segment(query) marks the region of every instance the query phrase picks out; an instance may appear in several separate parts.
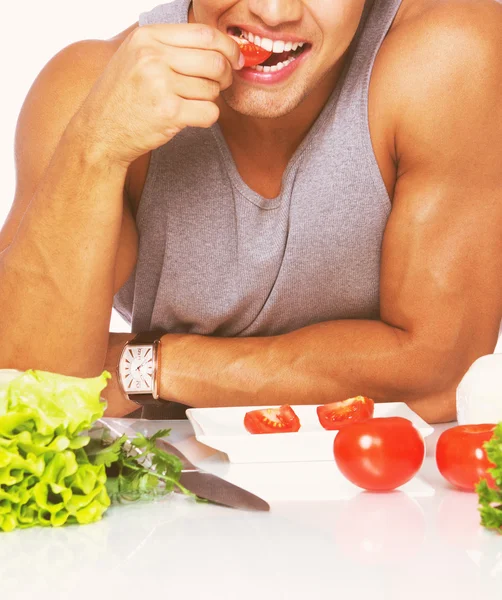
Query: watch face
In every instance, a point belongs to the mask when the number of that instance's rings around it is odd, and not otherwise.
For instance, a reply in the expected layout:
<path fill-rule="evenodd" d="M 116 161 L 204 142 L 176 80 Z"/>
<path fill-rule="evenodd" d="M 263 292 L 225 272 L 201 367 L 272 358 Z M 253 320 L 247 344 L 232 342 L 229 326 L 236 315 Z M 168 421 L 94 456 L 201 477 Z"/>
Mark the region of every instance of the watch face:
<path fill-rule="evenodd" d="M 137 346 L 127 347 L 121 360 L 119 370 L 122 384 L 126 393 L 152 393 L 154 386 L 153 378 L 154 374 L 154 362 L 153 349 L 151 345 L 145 346 Z"/>

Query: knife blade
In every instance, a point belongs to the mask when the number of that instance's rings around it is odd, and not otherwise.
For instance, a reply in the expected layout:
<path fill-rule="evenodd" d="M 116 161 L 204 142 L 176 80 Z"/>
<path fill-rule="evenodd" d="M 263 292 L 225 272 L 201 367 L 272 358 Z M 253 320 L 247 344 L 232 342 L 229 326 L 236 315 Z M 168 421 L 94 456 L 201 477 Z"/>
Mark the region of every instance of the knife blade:
<path fill-rule="evenodd" d="M 163 439 L 157 439 L 156 446 L 160 449 L 176 456 L 180 459 L 183 466 L 179 481 L 186 489 L 200 497 L 214 503 L 232 508 L 261 511 L 270 511 L 270 505 L 261 498 L 250 492 L 215 475 L 198 468 L 175 446 Z M 134 437 L 137 433 L 128 426 L 119 426 L 113 425 L 105 419 L 99 419 L 99 423 L 115 436 L 123 436 Z M 135 449 L 133 445 L 129 443 L 129 448 L 141 454 L 140 450 Z M 146 463 L 145 468 L 153 468 Z"/>
<path fill-rule="evenodd" d="M 163 439 L 156 440 L 156 446 L 169 453 L 174 454 L 182 461 L 183 469 L 180 478 L 180 483 L 190 491 L 200 497 L 215 503 L 233 508 L 262 511 L 270 511 L 270 506 L 266 501 L 252 493 L 213 474 L 200 469 L 191 463 L 181 451 L 170 443 Z"/>
<path fill-rule="evenodd" d="M 183 472 L 180 477 L 180 483 L 190 491 L 202 498 L 204 498 L 214 503 L 232 508 L 259 511 L 269 511 L 270 507 L 268 503 L 259 497 L 213 474 L 202 471 L 195 471 L 191 472 Z"/>

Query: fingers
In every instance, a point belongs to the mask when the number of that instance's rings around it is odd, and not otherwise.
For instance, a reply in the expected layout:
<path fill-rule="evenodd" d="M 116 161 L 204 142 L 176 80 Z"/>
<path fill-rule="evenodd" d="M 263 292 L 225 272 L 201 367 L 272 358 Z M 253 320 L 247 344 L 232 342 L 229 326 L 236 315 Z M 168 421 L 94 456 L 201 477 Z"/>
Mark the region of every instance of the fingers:
<path fill-rule="evenodd" d="M 219 119 L 219 109 L 215 103 L 209 101 L 189 100 L 181 100 L 178 111 L 178 122 L 181 127 L 189 126 L 194 127 L 209 128 Z"/>
<path fill-rule="evenodd" d="M 173 86 L 173 92 L 181 98 L 186 99 L 201 100 L 205 100 L 213 102 L 219 97 L 221 89 L 219 83 L 213 80 L 193 77 L 176 76 Z"/>
<path fill-rule="evenodd" d="M 203 51 L 187 48 L 180 49 L 176 48 L 166 49 L 169 54 L 169 66 L 175 72 L 181 75 L 212 80 L 218 83 L 220 90 L 228 88 L 232 82 L 232 69 L 230 64 L 226 58 L 220 53 L 216 51 Z"/>
<path fill-rule="evenodd" d="M 227 35 L 210 26 L 186 24 L 162 24 L 140 27 L 133 31 L 127 39 L 127 53 L 133 57 L 134 69 L 139 72 L 143 90 L 150 90 L 152 111 L 151 118 L 157 131 L 162 132 L 166 140 L 170 139 L 185 127 L 196 127 L 207 128 L 216 123 L 219 117 L 219 109 L 216 103 L 221 91 L 228 88 L 232 84 L 233 70 L 241 68 L 241 55 L 238 45 Z"/>
<path fill-rule="evenodd" d="M 243 61 L 238 44 L 227 35 L 215 28 L 202 24 L 156 24 L 142 27 L 136 31 L 142 30 L 160 43 L 181 48 L 187 48 L 207 50 L 211 50 L 219 53 L 227 59 L 233 69 L 238 70 L 243 66 Z"/>

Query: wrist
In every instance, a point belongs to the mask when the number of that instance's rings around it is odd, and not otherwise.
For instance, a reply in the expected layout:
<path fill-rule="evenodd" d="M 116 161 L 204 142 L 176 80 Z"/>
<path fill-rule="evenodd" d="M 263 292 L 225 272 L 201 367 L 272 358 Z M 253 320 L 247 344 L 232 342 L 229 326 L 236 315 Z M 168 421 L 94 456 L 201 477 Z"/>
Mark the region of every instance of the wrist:
<path fill-rule="evenodd" d="M 61 146 L 71 149 L 72 154 L 79 162 L 82 168 L 105 173 L 109 176 L 115 176 L 125 181 L 128 169 L 130 165 L 126 162 L 116 158 L 101 134 L 96 130 L 91 120 L 86 117 L 83 114 L 77 113 L 69 124 L 61 139 Z"/>
<path fill-rule="evenodd" d="M 180 357 L 187 355 L 187 343 L 192 336 L 185 334 L 165 334 L 160 340 L 158 374 L 158 379 L 157 384 L 160 399 L 179 402 L 183 402 L 181 391 L 178 386 L 181 370 Z"/>

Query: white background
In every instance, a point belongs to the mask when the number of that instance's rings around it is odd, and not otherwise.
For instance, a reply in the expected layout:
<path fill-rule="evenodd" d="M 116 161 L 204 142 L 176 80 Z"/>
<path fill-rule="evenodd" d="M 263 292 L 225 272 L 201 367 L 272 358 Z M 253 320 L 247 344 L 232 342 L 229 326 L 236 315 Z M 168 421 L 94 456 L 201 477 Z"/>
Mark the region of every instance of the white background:
<path fill-rule="evenodd" d="M 137 21 L 139 13 L 149 10 L 163 0 L 86 0 L 80 3 L 73 0 L 25 0 L 21 2 L 4 1 L 2 8 L 3 27 L 0 36 L 0 55 L 2 59 L 2 89 L 0 99 L 0 166 L 1 170 L 0 227 L 6 217 L 14 195 L 15 185 L 15 176 L 13 156 L 13 140 L 18 113 L 30 86 L 47 61 L 63 47 L 78 40 L 96 38 L 104 39 L 112 37 Z M 111 327 L 112 331 L 126 331 L 127 327 L 118 314 L 113 314 Z M 497 350 L 502 352 L 502 337 Z"/>

